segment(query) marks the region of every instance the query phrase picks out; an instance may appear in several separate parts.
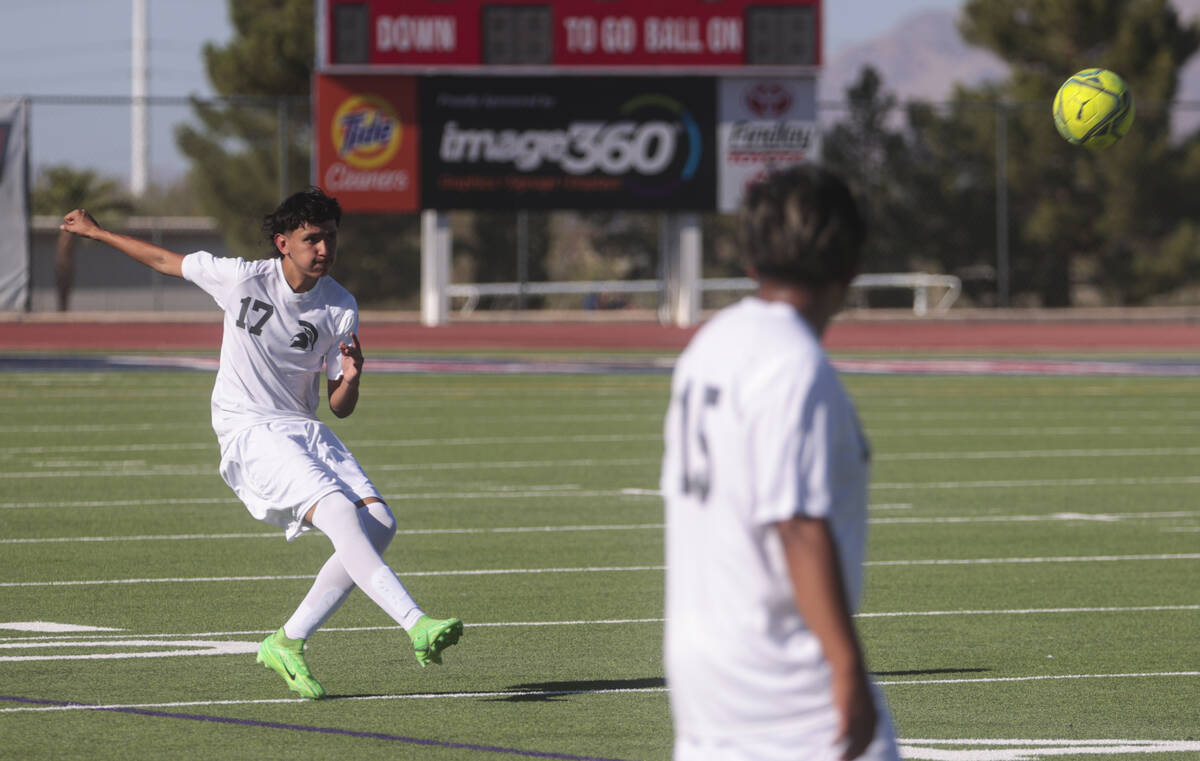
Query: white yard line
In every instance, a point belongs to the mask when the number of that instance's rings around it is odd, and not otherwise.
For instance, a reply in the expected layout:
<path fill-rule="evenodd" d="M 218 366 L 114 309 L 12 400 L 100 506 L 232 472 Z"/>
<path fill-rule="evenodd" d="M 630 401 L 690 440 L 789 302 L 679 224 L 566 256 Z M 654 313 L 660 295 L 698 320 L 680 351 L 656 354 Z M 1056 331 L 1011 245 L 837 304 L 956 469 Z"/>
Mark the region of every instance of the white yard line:
<path fill-rule="evenodd" d="M 1066 449 L 908 452 L 875 454 L 875 461 L 971 460 L 1071 458 L 1192 456 L 1200 454 L 1200 447 L 1148 447 L 1144 448 L 1070 448 Z M 0 456 L 134 452 L 190 451 L 216 450 L 216 441 L 166 444 L 124 444 L 0 447 Z M 535 460 L 496 462 L 474 460 L 458 462 L 420 463 L 374 466 L 373 470 L 448 469 L 536 467 L 566 465 L 617 465 L 655 463 L 661 461 L 659 457 L 617 459 Z M 355 447 L 410 446 L 430 446 L 437 443 L 458 444 L 491 443 L 544 443 L 555 437 L 515 437 L 508 439 L 432 439 L 356 442 Z M 642 441 L 656 439 L 657 435 L 622 436 L 615 440 Z M 615 439 L 604 436 L 606 441 Z"/>
<path fill-rule="evenodd" d="M 898 490 L 1063 487 L 1181 485 L 1200 484 L 1200 475 L 1180 476 L 1141 476 L 1100 478 L 1018 479 L 955 481 L 880 482 L 870 485 L 873 490 Z M 95 470 L 74 470 L 31 471 L 0 473 L 0 479 L 52 479 L 117 477 L 116 478 L 180 476 L 212 477 L 215 469 L 204 466 L 156 466 L 146 469 L 120 468 Z M 389 502 L 428 499 L 469 499 L 496 495 L 492 493 L 476 491 L 448 491 L 412 494 L 400 493 L 389 498 Z M 654 489 L 579 490 L 575 495 L 586 497 L 619 496 L 656 496 L 660 493 Z M 0 503 L 0 509 L 50 503 Z M 645 459 L 612 463 L 617 465 L 646 464 Z M 516 496 L 539 496 L 514 490 Z M 434 469 L 429 467 L 415 466 L 411 470 Z M 114 502 L 110 504 L 133 504 L 121 502 Z M 142 504 L 154 504 L 152 500 Z M 549 496 L 562 496 L 555 493 Z"/>
<path fill-rule="evenodd" d="M 1095 513 L 1063 512 L 1038 515 L 932 516 L 914 516 L 875 518 L 868 520 L 872 524 L 888 525 L 909 524 L 934 524 L 1011 523 L 1047 522 L 1082 522 L 1115 523 L 1126 521 L 1190 518 L 1200 515 L 1200 511 L 1186 511 L 1155 512 L 1139 513 Z"/>
<path fill-rule="evenodd" d="M 663 523 L 635 524 L 507 527 L 485 528 L 404 529 L 396 531 L 398 535 L 461 535 L 539 533 L 623 531 L 640 530 L 662 530 Z M 18 538 L 0 539 L 0 544 L 85 543 L 100 542 L 175 541 L 185 540 L 269 539 L 282 540 L 282 534 L 279 530 L 271 532 L 206 534 L 107 536 L 36 538 Z"/>
<path fill-rule="evenodd" d="M 164 444 L 120 444 L 98 445 L 27 446 L 13 447 L 0 447 L 0 456 L 15 455 L 52 454 L 66 454 L 99 453 L 110 454 L 116 452 L 153 452 L 206 450 L 219 451 L 215 439 L 203 442 Z"/>
<path fill-rule="evenodd" d="M 422 693 L 391 695 L 328 697 L 321 702 L 338 701 L 377 701 L 455 699 L 491 699 L 507 697 L 545 697 L 563 695 L 641 693 L 663 693 L 667 691 L 667 687 L 647 687 L 643 688 L 620 688 L 565 690 L 510 690 L 440 693 Z M 57 711 L 152 710 L 191 707 L 300 703 L 310 702 L 303 699 L 279 698 L 271 699 L 204 701 L 183 701 L 159 703 L 78 705 L 28 706 L 9 708 L 0 708 L 0 713 L 52 712 Z"/>
<path fill-rule="evenodd" d="M 931 410 L 904 412 L 872 410 L 869 414 L 860 408 L 860 415 L 863 420 L 873 425 L 879 425 L 880 421 L 897 422 L 955 421 L 962 420 L 973 422 L 984 420 L 1022 420 L 1034 417 L 1040 420 L 1059 418 L 1086 418 L 1091 421 L 1131 419 L 1172 421 L 1189 418 L 1195 419 L 1200 418 L 1200 412 L 1186 409 L 1165 410 L 1133 409 L 1099 412 L 1088 409 L 1070 410 L 1036 409 L 988 412 Z"/>
<path fill-rule="evenodd" d="M 315 578 L 315 574 L 299 574 L 293 575 L 198 577 L 132 578 L 122 579 L 16 582 L 1 582 L 0 588 L 35 587 L 98 586 L 145 584 L 258 582 L 308 580 Z M 437 571 L 412 571 L 396 570 L 399 577 L 519 575 L 573 573 L 616 573 L 665 570 L 661 565 L 647 566 L 583 567 L 457 570 Z"/>
<path fill-rule="evenodd" d="M 181 505 L 240 504 L 236 497 L 224 497 L 220 498 L 153 499 L 137 500 L 87 500 L 5 503 L 0 503 L 0 509 L 32 509 L 65 508 L 120 507 L 127 507 Z"/>
<path fill-rule="evenodd" d="M 1200 676 L 1200 671 L 1175 671 L 1173 672 L 1149 672 L 1106 674 L 1071 674 L 1005 677 L 954 678 L 913 680 L 881 680 L 876 683 L 885 686 L 945 684 L 970 684 L 1068 680 L 1181 677 L 1193 677 Z"/>
<path fill-rule="evenodd" d="M 1067 614 L 1116 613 L 1139 612 L 1185 612 L 1200 611 L 1200 604 L 1193 605 L 1169 605 L 1118 607 L 1037 608 L 1014 609 L 945 610 L 931 611 L 904 611 L 861 613 L 855 615 L 859 618 L 894 618 L 960 616 L 979 616 Z"/>
<path fill-rule="evenodd" d="M 371 472 L 463 470 L 506 469 L 575 467 L 624 467 L 660 463 L 662 458 L 634 458 L 606 459 L 592 458 L 565 460 L 532 460 L 489 462 L 485 461 L 393 464 L 372 467 Z"/>
<path fill-rule="evenodd" d="M 1069 487 L 1094 486 L 1130 486 L 1200 484 L 1200 476 L 1149 476 L 1142 477 L 1086 478 L 1056 479 L 1027 479 L 931 482 L 888 482 L 872 484 L 871 489 L 888 490 L 943 489 L 996 488 Z"/>
<path fill-rule="evenodd" d="M 882 453 L 875 456 L 876 461 L 968 460 L 1072 458 L 1190 456 L 1200 454 L 1200 447 L 1165 447 L 1161 448 L 1068 449 L 970 451 L 911 452 L 907 453 Z"/>
<path fill-rule="evenodd" d="M 941 566 L 1116 562 L 1200 560 L 1200 553 L 1180 553 L 1176 554 L 1038 557 L 867 561 L 866 566 Z M 293 575 L 139 578 L 51 581 L 0 582 L 0 588 L 57 587 L 179 583 L 248 582 L 311 580 L 313 575 L 298 574 Z M 423 577 L 521 575 L 573 573 L 622 573 L 666 570 L 663 565 L 638 565 L 634 566 L 570 567 L 425 571 L 396 570 L 399 577 Z"/>
<path fill-rule="evenodd" d="M 1074 556 L 1005 558 L 951 559 L 868 561 L 863 564 L 869 566 L 942 566 L 1063 563 L 1083 563 L 1137 561 L 1200 560 L 1200 553 L 1178 553 L 1169 554 Z"/>
<path fill-rule="evenodd" d="M 1052 608 L 940 610 L 928 611 L 890 611 L 859 613 L 854 616 L 859 619 L 928 617 L 1081 614 L 1110 614 L 1156 612 L 1200 612 L 1200 604 L 1147 606 Z M 536 621 L 466 622 L 467 629 L 549 627 L 604 626 L 643 624 L 661 624 L 666 620 L 661 617 L 642 618 Z M 263 637 L 275 630 L 249 630 L 183 633 L 157 633 L 136 635 L 142 639 L 176 639 L 193 640 L 226 637 Z M 55 626 L 65 630 L 69 625 L 59 624 L 55 625 L 43 624 L 38 635 L 0 637 L 0 642 L 61 642 L 80 639 L 79 633 L 52 633 Z M 320 628 L 323 634 L 399 631 L 403 628 L 395 624 L 376 626 L 343 627 L 329 626 Z M 127 629 L 113 634 L 93 633 L 105 627 L 86 627 L 88 641 L 131 637 Z M 31 631 L 28 622 L 0 623 L 0 631 L 11 629 L 22 631 Z"/>
<path fill-rule="evenodd" d="M 545 697 L 559 695 L 652 693 L 665 693 L 668 687 L 656 687 L 587 689 L 571 690 L 510 690 L 336 697 L 326 698 L 327 701 L 351 700 L 365 701 L 464 699 L 494 699 L 500 697 Z M 41 705 L 0 708 L 0 713 L 25 713 L 62 711 L 153 710 L 194 707 L 299 703 L 305 703 L 303 699 L 280 698 L 272 699 L 201 701 L 183 701 L 152 703 Z M 1107 674 L 1085 674 L 1014 677 L 893 681 L 879 681 L 879 685 L 915 685 L 958 684 L 1044 681 L 1051 680 L 1153 678 L 1172 678 L 1200 676 L 1198 671 Z M 944 740 L 927 742 L 948 742 Z"/>
<path fill-rule="evenodd" d="M 1111 523 L 1144 520 L 1164 520 L 1196 517 L 1200 511 L 1172 511 L 1156 513 L 1055 513 L 1043 515 L 993 516 L 959 516 L 893 517 L 873 518 L 868 521 L 873 525 L 948 525 L 982 523 L 1082 522 Z M 632 524 L 568 525 L 560 526 L 474 527 L 410 529 L 399 529 L 397 535 L 467 535 L 625 531 L 656 531 L 665 528 L 661 522 Z M 254 539 L 281 539 L 280 531 L 267 532 L 63 537 L 13 538 L 0 539 L 0 545 L 9 544 L 31 545 L 40 544 L 163 541 Z M 873 505 L 872 510 L 911 509 L 910 504 Z M 564 487 L 549 487 L 541 492 L 570 492 Z M 1163 530 L 1200 531 L 1200 526 Z M 635 490 L 622 490 L 624 495 Z M 495 492 L 502 495 L 507 492 Z"/>
<path fill-rule="evenodd" d="M 887 437 L 920 438 L 928 437 L 959 438 L 966 436 L 1089 436 L 1104 434 L 1149 436 L 1162 434 L 1175 435 L 1193 434 L 1200 431 L 1200 427 L 1172 425 L 1138 426 L 1113 425 L 1109 426 L 1022 426 L 987 428 L 977 426 L 969 427 L 949 427 L 869 428 L 869 438 L 875 439 Z"/>

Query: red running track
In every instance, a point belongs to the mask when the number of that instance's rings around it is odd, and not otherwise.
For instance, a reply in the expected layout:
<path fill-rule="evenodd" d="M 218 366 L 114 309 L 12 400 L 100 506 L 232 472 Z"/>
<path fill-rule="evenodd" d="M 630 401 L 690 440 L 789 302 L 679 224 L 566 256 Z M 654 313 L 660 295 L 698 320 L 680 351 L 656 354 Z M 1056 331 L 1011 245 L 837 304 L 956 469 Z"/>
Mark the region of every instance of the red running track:
<path fill-rule="evenodd" d="M 1200 322 L 1118 322 L 914 321 L 840 321 L 832 325 L 825 344 L 833 351 L 958 352 L 977 350 L 1079 351 L 1200 351 Z M 363 323 L 360 336 L 366 351 L 492 350 L 511 349 L 549 350 L 680 350 L 696 331 L 648 323 L 460 323 L 434 328 L 408 323 Z M 221 329 L 218 322 L 0 322 L 0 351 L 77 351 L 214 350 L 219 346 Z"/>

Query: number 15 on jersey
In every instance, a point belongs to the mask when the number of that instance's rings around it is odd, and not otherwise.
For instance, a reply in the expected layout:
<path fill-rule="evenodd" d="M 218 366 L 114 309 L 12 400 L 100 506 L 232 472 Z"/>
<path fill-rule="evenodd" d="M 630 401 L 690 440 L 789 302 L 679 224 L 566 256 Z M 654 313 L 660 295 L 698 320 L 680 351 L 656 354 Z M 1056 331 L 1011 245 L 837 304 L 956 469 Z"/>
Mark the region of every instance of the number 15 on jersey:
<path fill-rule="evenodd" d="M 720 388 L 710 385 L 695 385 L 689 379 L 678 396 L 679 412 L 679 444 L 680 448 L 681 488 L 683 494 L 694 498 L 702 504 L 706 502 L 711 491 L 713 468 L 712 452 L 705 424 L 708 415 L 717 409 L 721 399 Z"/>

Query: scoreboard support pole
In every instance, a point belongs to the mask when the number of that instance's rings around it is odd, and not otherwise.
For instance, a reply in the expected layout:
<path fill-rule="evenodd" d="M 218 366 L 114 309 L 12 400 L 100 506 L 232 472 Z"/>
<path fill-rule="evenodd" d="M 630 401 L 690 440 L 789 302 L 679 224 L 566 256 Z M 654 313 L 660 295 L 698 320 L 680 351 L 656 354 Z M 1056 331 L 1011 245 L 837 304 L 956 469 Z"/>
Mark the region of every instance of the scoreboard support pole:
<path fill-rule="evenodd" d="M 451 234 L 447 216 L 436 210 L 422 210 L 421 215 L 421 323 L 426 326 L 440 326 L 448 322 L 449 301 L 448 290 L 450 270 Z"/>
<path fill-rule="evenodd" d="M 696 213 L 665 213 L 660 226 L 660 255 L 664 272 L 666 315 L 660 314 L 660 322 L 680 327 L 691 327 L 698 324 L 701 310 L 702 238 L 699 217 Z"/>
<path fill-rule="evenodd" d="M 694 213 L 678 214 L 675 222 L 678 232 L 676 239 L 679 243 L 675 248 L 675 254 L 678 258 L 679 277 L 674 298 L 676 305 L 673 316 L 673 323 L 678 327 L 692 327 L 698 323 L 701 305 L 701 292 L 700 288 L 702 251 L 702 237 L 698 215 Z"/>

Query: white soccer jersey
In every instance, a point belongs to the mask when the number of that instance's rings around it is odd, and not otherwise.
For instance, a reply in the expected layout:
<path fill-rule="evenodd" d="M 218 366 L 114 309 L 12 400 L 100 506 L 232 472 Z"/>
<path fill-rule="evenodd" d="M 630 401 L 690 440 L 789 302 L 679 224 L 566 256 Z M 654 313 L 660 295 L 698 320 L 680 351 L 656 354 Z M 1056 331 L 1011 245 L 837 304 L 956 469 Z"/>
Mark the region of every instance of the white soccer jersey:
<path fill-rule="evenodd" d="M 321 277 L 310 291 L 296 294 L 286 282 L 279 258 L 250 261 L 237 258 L 222 258 L 203 251 L 186 256 L 182 264 L 182 276 L 208 292 L 225 313 L 219 368 L 212 396 L 212 425 L 224 450 L 232 434 L 258 423 L 292 419 L 315 420 L 321 393 L 319 381 L 322 374 L 332 381 L 341 377 L 339 342 L 351 343 L 350 334 L 357 330 L 358 313 L 355 298 L 331 277 Z"/>
<path fill-rule="evenodd" d="M 791 306 L 750 297 L 720 312 L 700 330 L 676 364 L 667 416 L 661 486 L 665 499 L 667 577 L 665 663 L 677 736 L 706 740 L 804 737 L 808 726 L 828 725 L 832 708 L 829 673 L 819 644 L 796 609 L 781 540 L 772 525 L 798 515 L 825 518 L 833 531 L 852 608 L 858 604 L 865 539 L 869 449 L 851 402 L 813 332 Z"/>

